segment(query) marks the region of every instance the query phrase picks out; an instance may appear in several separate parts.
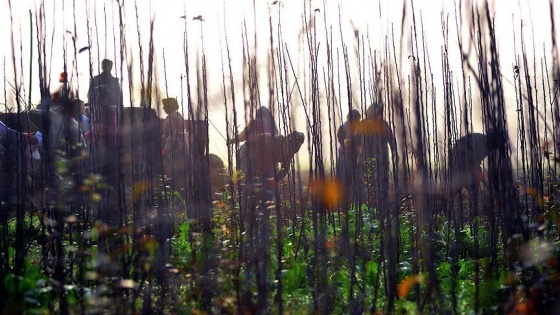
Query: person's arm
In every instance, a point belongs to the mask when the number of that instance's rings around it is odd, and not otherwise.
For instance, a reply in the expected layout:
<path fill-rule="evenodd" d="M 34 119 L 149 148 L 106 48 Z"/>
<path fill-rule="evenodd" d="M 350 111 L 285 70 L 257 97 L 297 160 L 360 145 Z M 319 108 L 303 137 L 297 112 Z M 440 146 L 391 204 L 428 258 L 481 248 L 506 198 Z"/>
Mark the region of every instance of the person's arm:
<path fill-rule="evenodd" d="M 345 128 L 345 124 L 344 124 L 340 126 L 337 131 L 337 139 L 340 145 L 344 146 L 344 144 L 346 137 Z"/>
<path fill-rule="evenodd" d="M 1 120 L 0 123 L 0 137 L 5 139 L 6 137 L 7 139 L 8 135 L 10 128 L 8 128 Z"/>
<path fill-rule="evenodd" d="M 235 137 L 235 136 L 227 141 L 228 145 L 229 145 L 245 141 L 247 140 L 247 136 L 248 132 L 247 129 L 249 128 L 245 128 L 244 130 L 237 135 L 237 137 Z"/>
<path fill-rule="evenodd" d="M 170 124 L 171 126 L 170 122 L 169 115 L 168 118 L 164 120 L 163 129 L 163 134 L 165 138 L 168 138 L 171 132 L 170 127 L 171 129 Z"/>
<path fill-rule="evenodd" d="M 176 114 L 177 123 L 178 133 L 179 134 L 184 136 L 187 135 L 187 126 L 184 118 L 179 112 L 175 112 Z"/>
<path fill-rule="evenodd" d="M 117 95 L 117 99 L 118 103 L 117 106 L 120 108 L 124 108 L 123 99 L 122 91 L 118 79 L 115 78 L 117 91 L 116 90 Z"/>
<path fill-rule="evenodd" d="M 19 139 L 20 133 L 26 143 L 36 144 L 38 141 L 34 134 L 30 133 L 22 132 L 21 133 L 8 127 L 1 120 L 0 123 L 0 138 L 5 139 L 9 138 L 10 137 L 14 138 Z"/>
<path fill-rule="evenodd" d="M 280 168 L 277 173 L 275 179 L 275 180 L 277 183 L 281 181 L 289 172 L 291 168 L 292 163 L 292 159 L 290 159 L 286 161 L 282 161 L 280 164 Z"/>

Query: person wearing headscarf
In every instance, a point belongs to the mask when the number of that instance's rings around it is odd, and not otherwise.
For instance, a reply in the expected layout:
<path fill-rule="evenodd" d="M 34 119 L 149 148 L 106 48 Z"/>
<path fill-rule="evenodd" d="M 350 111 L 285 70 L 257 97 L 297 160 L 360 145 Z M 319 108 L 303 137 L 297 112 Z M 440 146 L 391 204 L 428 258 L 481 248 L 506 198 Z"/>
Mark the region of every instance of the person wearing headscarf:
<path fill-rule="evenodd" d="M 255 113 L 255 118 L 251 120 L 247 126 L 235 137 L 228 140 L 228 144 L 232 144 L 246 141 L 256 139 L 257 136 L 262 135 L 269 134 L 277 136 L 278 134 L 278 130 L 275 124 L 272 114 L 269 109 L 265 106 L 261 106 Z"/>
<path fill-rule="evenodd" d="M 253 178 L 260 178 L 260 180 L 268 181 L 270 187 L 275 185 L 274 175 L 277 171 L 274 154 L 279 134 L 271 111 L 266 106 L 262 106 L 256 110 L 255 116 L 241 132 L 234 137 L 229 139 L 226 143 L 231 144 L 246 142 L 239 147 L 238 156 L 240 160 L 244 160 L 239 167 L 242 172 L 246 175 L 249 182 L 253 181 Z"/>

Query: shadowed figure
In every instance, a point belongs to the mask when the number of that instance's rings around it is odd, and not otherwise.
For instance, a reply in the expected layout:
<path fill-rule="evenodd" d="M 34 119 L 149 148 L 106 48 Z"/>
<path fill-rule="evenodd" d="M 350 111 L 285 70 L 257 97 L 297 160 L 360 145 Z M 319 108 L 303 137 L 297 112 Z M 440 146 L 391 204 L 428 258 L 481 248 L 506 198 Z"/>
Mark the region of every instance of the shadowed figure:
<path fill-rule="evenodd" d="M 350 202 L 357 202 L 359 188 L 358 179 L 357 160 L 361 143 L 361 139 L 357 132 L 357 129 L 361 116 L 360 112 L 356 109 L 352 109 L 347 116 L 347 120 L 337 129 L 337 140 L 339 144 L 336 168 L 336 176 L 338 180 L 346 189 L 342 207 L 346 210 Z"/>
<path fill-rule="evenodd" d="M 164 174 L 168 177 L 172 179 L 172 189 L 180 190 L 186 188 L 187 183 L 186 178 L 192 172 L 189 168 L 191 163 L 189 147 L 187 141 L 186 124 L 182 115 L 178 112 L 179 106 L 176 98 L 167 98 L 162 100 L 163 108 L 167 115 L 163 123 L 163 136 L 165 143 L 162 152 L 164 163 Z"/>
<path fill-rule="evenodd" d="M 490 130 L 487 135 L 480 133 L 474 133 L 468 134 L 458 139 L 453 145 L 449 151 L 448 156 L 448 175 L 445 184 L 446 192 L 452 200 L 464 187 L 468 190 L 470 197 L 473 201 L 472 205 L 476 209 L 478 200 L 481 182 L 484 180 L 484 176 L 481 165 L 482 161 L 489 155 L 491 151 L 501 149 L 507 144 L 508 136 L 502 131 L 496 131 Z"/>
<path fill-rule="evenodd" d="M 83 138 L 78 121 L 74 118 L 79 111 L 80 102 L 69 97 L 62 95 L 58 92 L 53 95 L 52 101 L 45 114 L 48 114 L 48 128 L 44 130 L 45 136 L 51 141 L 48 145 L 44 146 L 43 153 L 44 157 L 55 163 L 61 152 L 68 158 L 76 157 L 80 156 L 85 147 Z"/>
<path fill-rule="evenodd" d="M 102 62 L 102 73 L 95 77 L 91 80 L 88 92 L 88 97 L 92 124 L 91 126 L 92 130 L 88 133 L 87 138 L 91 138 L 92 147 L 98 148 L 99 155 L 103 155 L 101 151 L 106 149 L 110 151 L 116 149 L 117 125 L 117 118 L 119 109 L 122 109 L 122 95 L 119 83 L 117 79 L 111 75 L 112 61 L 105 59 Z"/>
<path fill-rule="evenodd" d="M 79 190 L 83 177 L 87 173 L 85 149 L 86 145 L 78 122 L 74 118 L 80 111 L 80 102 L 73 98 L 63 90 L 54 93 L 49 105 L 42 104 L 42 119 L 46 128 L 43 129 L 44 137 L 42 144 L 42 151 L 44 184 L 45 188 L 49 188 L 49 197 L 56 209 L 54 219 L 59 220 L 76 211 L 76 207 L 82 204 L 82 195 Z M 43 98 L 43 102 L 48 101 Z"/>
<path fill-rule="evenodd" d="M 97 214 L 97 219 L 114 226 L 123 218 L 119 218 L 118 211 L 113 211 L 117 208 L 118 202 L 119 160 L 119 149 L 117 146 L 117 119 L 119 110 L 122 114 L 122 96 L 120 86 L 118 80 L 111 75 L 112 61 L 105 59 L 102 62 L 102 73 L 95 77 L 91 80 L 88 92 L 88 98 L 92 123 L 92 130 L 85 135 L 91 142 L 90 159 L 92 172 L 102 175 L 109 187 L 104 191 L 103 198 Z"/>
<path fill-rule="evenodd" d="M 212 194 L 212 200 L 219 199 L 223 190 L 228 182 L 227 171 L 224 163 L 220 157 L 215 154 L 208 154 L 208 158 L 210 178 L 210 190 Z M 204 156 L 203 160 L 207 158 Z"/>
<path fill-rule="evenodd" d="M 73 118 L 78 122 L 82 134 L 85 134 L 90 131 L 91 128 L 90 119 L 86 113 L 86 106 L 87 106 L 82 100 L 78 99 L 73 99 L 75 110 Z"/>
<path fill-rule="evenodd" d="M 167 98 L 162 100 L 163 108 L 167 115 L 163 123 L 163 134 L 166 140 L 163 154 L 180 153 L 186 144 L 186 125 L 183 116 L 178 112 L 179 106 L 176 98 Z"/>
<path fill-rule="evenodd" d="M 113 64 L 112 60 L 104 59 L 102 62 L 102 73 L 96 76 L 91 79 L 87 96 L 90 103 L 98 103 L 95 105 L 101 105 L 100 102 L 104 103 L 103 105 L 122 107 L 123 106 L 121 89 L 118 79 L 112 76 L 111 72 Z"/>
<path fill-rule="evenodd" d="M 243 305 L 253 305 L 251 283 L 257 283 L 257 313 L 268 313 L 269 272 L 270 252 L 269 240 L 271 232 L 269 219 L 271 210 L 276 197 L 275 193 L 278 181 L 282 179 L 288 172 L 294 155 L 299 149 L 304 140 L 303 134 L 295 132 L 286 137 L 280 136 L 269 108 L 263 106 L 258 109 L 254 118 L 241 133 L 232 139 L 228 140 L 228 145 L 244 141 L 237 153 L 238 170 L 242 171 L 245 177 L 245 187 L 241 191 L 241 211 L 240 216 L 247 226 L 248 243 L 245 247 L 242 259 L 247 261 L 246 274 L 247 281 L 243 283 Z"/>
<path fill-rule="evenodd" d="M 247 185 L 259 184 L 263 184 L 268 181 L 267 188 L 273 188 L 274 184 L 271 180 L 274 180 L 275 168 L 273 153 L 276 139 L 278 136 L 278 130 L 276 126 L 271 112 L 267 107 L 263 106 L 256 110 L 255 118 L 251 120 L 244 130 L 235 137 L 228 140 L 228 145 L 245 141 L 239 151 L 238 156 L 243 156 L 247 161 L 246 165 L 248 169 L 241 169 L 244 173 Z M 247 149 L 242 149 L 244 145 Z"/>
<path fill-rule="evenodd" d="M 24 148 L 29 144 L 37 144 L 37 139 L 34 134 L 17 131 L 6 126 L 4 122 L 0 121 L 0 209 L 0 213 L 4 212 L 4 207 L 8 204 L 17 204 L 18 200 L 18 187 L 23 189 L 27 173 L 27 164 L 24 152 Z M 19 191 L 23 194 L 27 194 L 27 191 Z M 20 185 L 16 185 L 19 181 Z"/>
<path fill-rule="evenodd" d="M 362 195 L 371 210 L 378 218 L 385 238 L 383 251 L 388 264 L 387 273 L 388 280 L 387 285 L 390 291 L 394 292 L 397 286 L 396 278 L 397 274 L 399 234 L 398 225 L 398 211 L 392 202 L 392 198 L 389 194 L 393 183 L 390 176 L 390 153 L 394 161 L 398 162 L 396 147 L 396 141 L 391 126 L 383 117 L 383 105 L 379 103 L 374 103 L 366 109 L 365 119 L 360 122 L 358 132 L 363 138 L 362 147 L 358 158 L 359 180 Z M 393 294 L 389 293 L 388 300 L 394 299 Z"/>
<path fill-rule="evenodd" d="M 390 158 L 389 153 L 396 154 L 396 140 L 392 130 L 388 122 L 383 119 L 383 105 L 375 103 L 367 108 L 366 113 L 366 118 L 361 122 L 358 133 L 363 134 L 363 143 L 361 152 L 358 161 L 360 174 L 363 178 L 365 193 L 368 202 L 372 203 L 381 211 L 385 211 L 390 186 Z"/>
<path fill-rule="evenodd" d="M 262 139 L 261 144 L 268 148 L 272 148 L 272 151 L 266 152 L 262 150 L 263 158 L 268 155 L 271 160 L 272 164 L 271 177 L 276 171 L 276 175 L 270 178 L 268 182 L 272 187 L 279 183 L 289 172 L 293 163 L 294 157 L 301 147 L 304 142 L 305 138 L 304 134 L 300 132 L 293 132 L 286 136 L 279 135 L 275 138 L 269 137 Z M 238 165 L 237 169 L 243 172 L 243 174 L 247 174 L 249 170 L 254 168 L 255 166 L 250 164 L 253 160 L 249 157 L 255 154 L 249 153 L 249 146 L 245 143 L 239 147 L 238 154 Z"/>
<path fill-rule="evenodd" d="M 242 284 L 242 292 L 245 297 L 242 303 L 248 305 L 252 304 L 251 283 L 256 283 L 258 293 L 257 298 L 257 312 L 264 313 L 267 309 L 269 289 L 268 285 L 270 253 L 268 242 L 271 233 L 269 224 L 270 210 L 275 197 L 273 192 L 274 184 L 275 164 L 273 160 L 274 146 L 278 133 L 272 114 L 267 107 L 263 106 L 257 109 L 255 116 L 249 123 L 244 130 L 233 138 L 228 140 L 228 144 L 232 144 L 245 141 L 238 153 L 238 162 L 244 158 L 246 159 L 247 170 L 243 170 L 245 178 L 245 186 L 241 193 L 241 211 L 240 215 L 247 224 L 248 230 L 248 242 L 241 259 L 246 259 L 247 263 L 246 270 L 246 282 Z"/>

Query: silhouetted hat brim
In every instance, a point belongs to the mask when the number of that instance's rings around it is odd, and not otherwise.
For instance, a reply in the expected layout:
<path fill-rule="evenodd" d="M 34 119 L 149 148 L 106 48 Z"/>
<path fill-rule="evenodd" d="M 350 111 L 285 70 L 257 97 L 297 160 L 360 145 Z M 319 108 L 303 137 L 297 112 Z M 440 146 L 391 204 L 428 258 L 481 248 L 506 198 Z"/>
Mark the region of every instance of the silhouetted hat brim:
<path fill-rule="evenodd" d="M 174 111 L 179 109 L 179 106 L 176 98 L 166 98 L 162 100 L 163 106 L 163 108 L 167 111 Z"/>

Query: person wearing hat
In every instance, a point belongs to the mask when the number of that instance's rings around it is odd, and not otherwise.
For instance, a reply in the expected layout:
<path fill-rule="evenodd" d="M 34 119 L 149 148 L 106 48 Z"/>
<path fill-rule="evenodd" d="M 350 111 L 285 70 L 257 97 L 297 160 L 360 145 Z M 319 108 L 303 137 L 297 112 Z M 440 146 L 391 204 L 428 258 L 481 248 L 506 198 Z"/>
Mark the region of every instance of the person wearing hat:
<path fill-rule="evenodd" d="M 337 162 L 336 167 L 336 176 L 346 190 L 344 205 L 342 206 L 347 206 L 348 201 L 357 198 L 348 198 L 351 196 L 357 191 L 357 158 L 361 144 L 360 138 L 357 133 L 357 128 L 359 124 L 361 117 L 360 111 L 356 109 L 352 109 L 348 114 L 345 122 L 337 129 L 337 138 L 339 145 Z"/>
<path fill-rule="evenodd" d="M 162 100 L 163 106 L 163 110 L 166 112 L 167 116 L 163 124 L 163 135 L 166 140 L 166 143 L 163 152 L 164 156 L 165 154 L 180 153 L 186 141 L 186 129 L 184 117 L 178 112 L 179 106 L 176 98 L 166 98 Z"/>
<path fill-rule="evenodd" d="M 176 188 L 184 188 L 186 184 L 186 172 L 188 173 L 187 167 L 190 163 L 189 156 L 190 154 L 186 130 L 186 124 L 183 116 L 178 112 L 179 106 L 176 98 L 166 98 L 162 100 L 163 108 L 167 115 L 163 123 L 163 137 L 165 142 L 162 154 L 165 161 L 164 166 L 164 174 L 173 180 L 174 186 L 180 186 Z"/>

